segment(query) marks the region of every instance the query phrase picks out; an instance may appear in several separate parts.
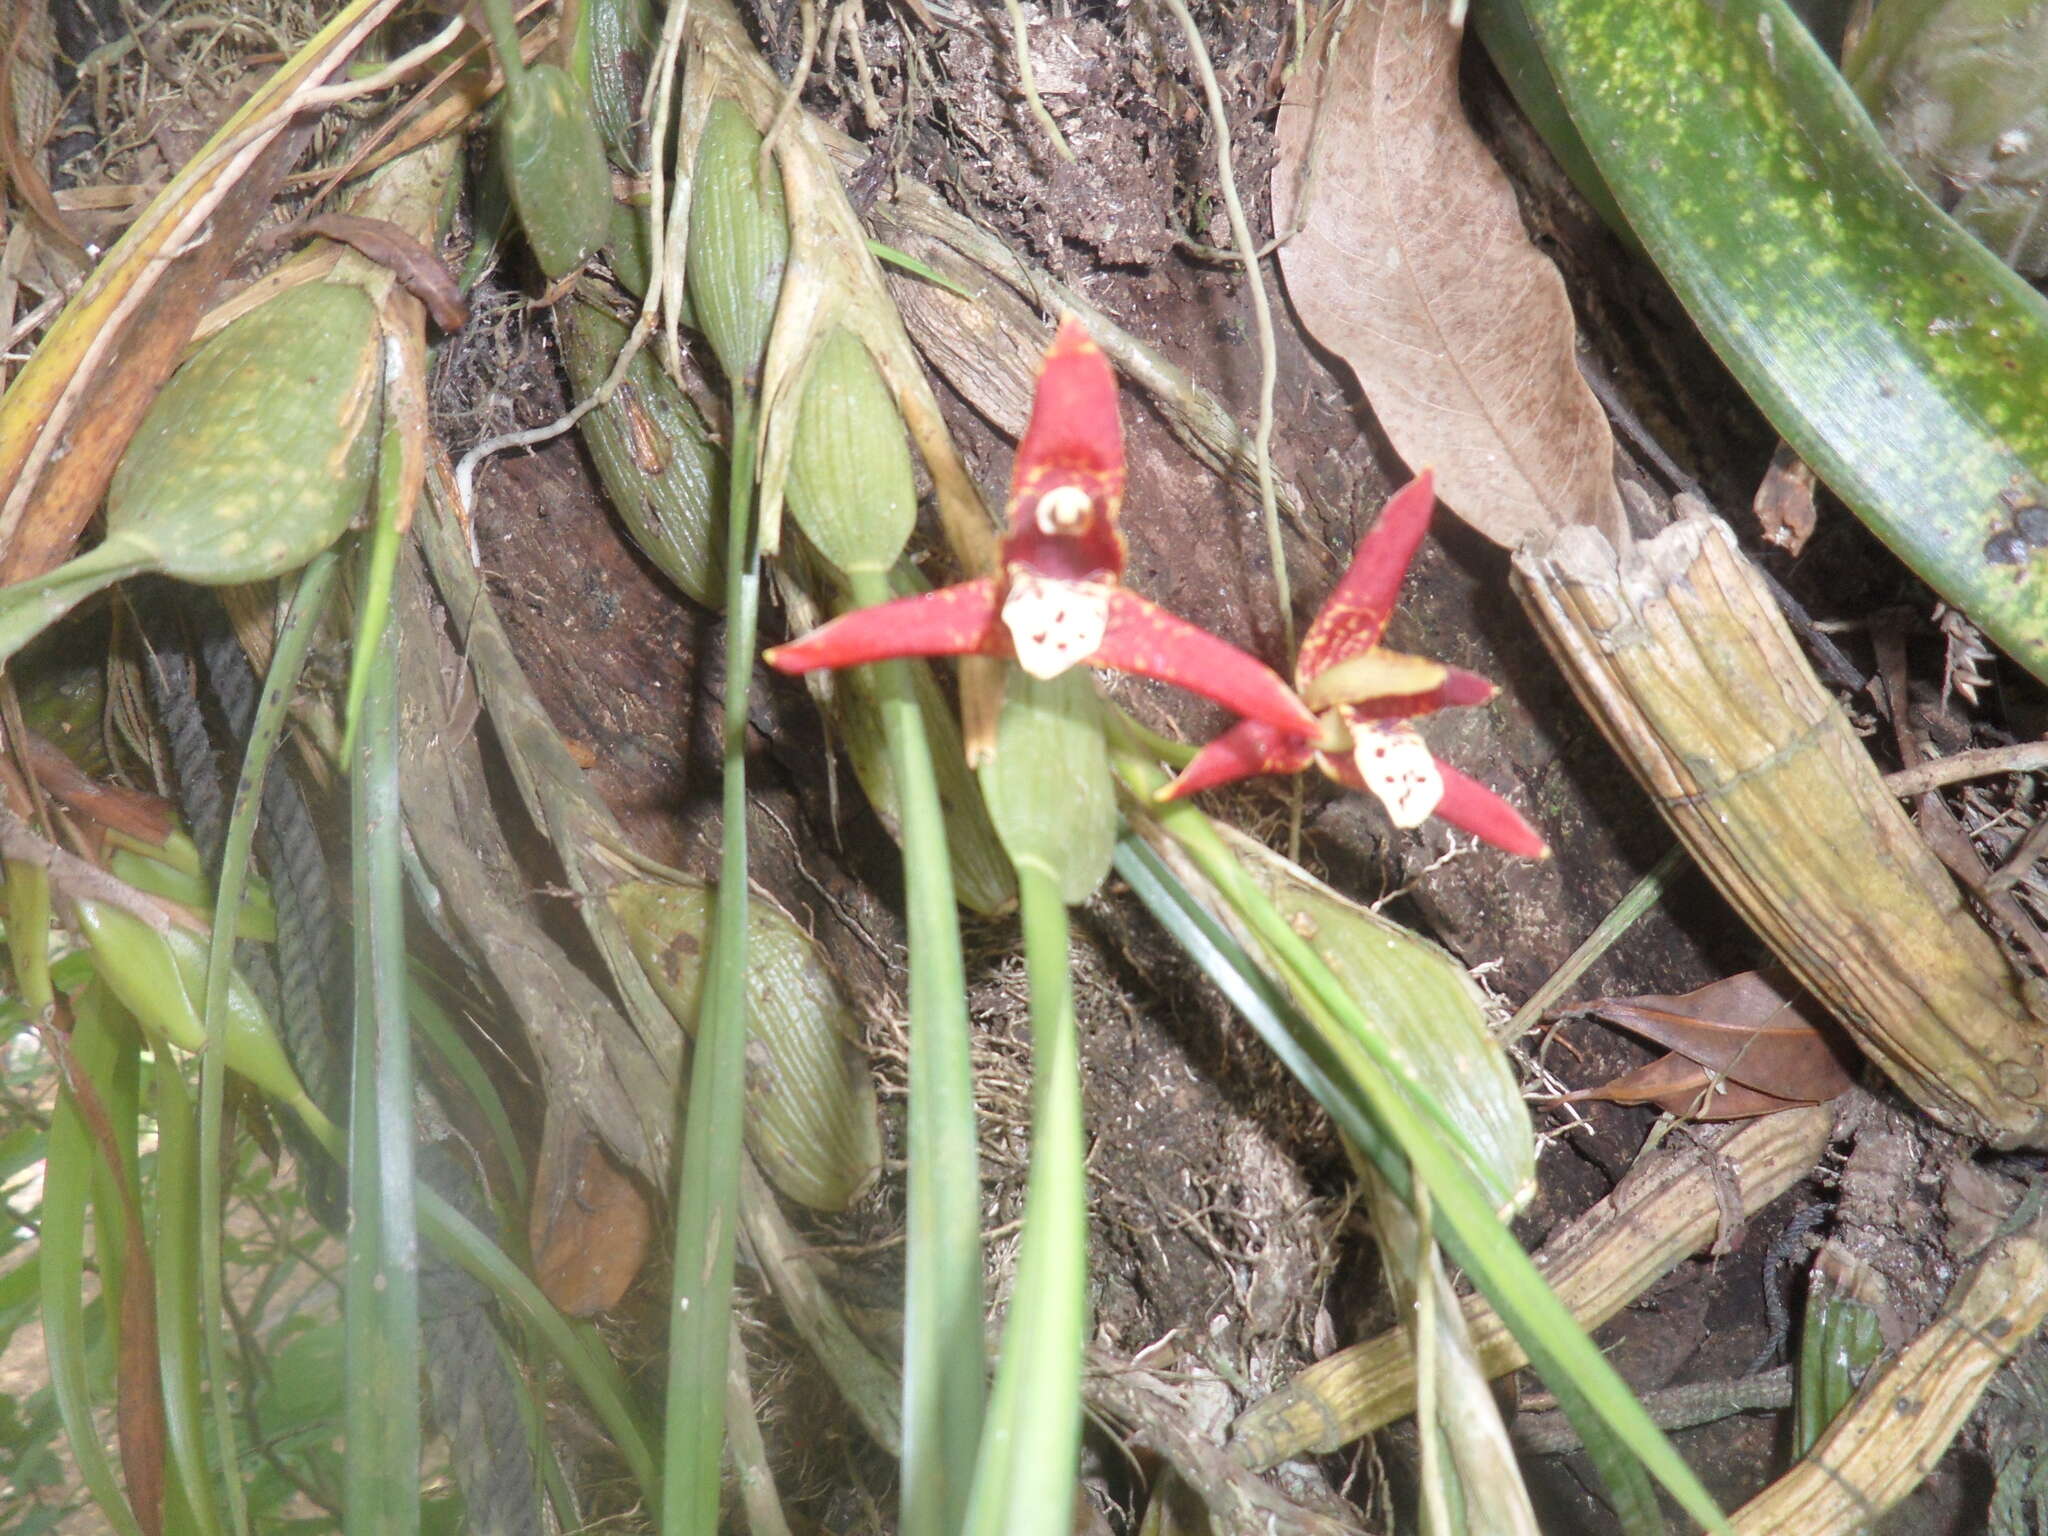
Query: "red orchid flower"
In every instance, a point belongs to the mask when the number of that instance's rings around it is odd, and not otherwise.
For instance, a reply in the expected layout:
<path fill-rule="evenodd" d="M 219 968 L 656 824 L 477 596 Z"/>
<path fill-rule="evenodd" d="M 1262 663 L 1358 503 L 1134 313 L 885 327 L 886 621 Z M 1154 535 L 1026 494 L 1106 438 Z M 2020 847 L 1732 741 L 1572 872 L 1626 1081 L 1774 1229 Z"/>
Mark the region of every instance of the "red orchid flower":
<path fill-rule="evenodd" d="M 1510 805 L 1487 787 L 1433 756 L 1410 720 L 1444 707 L 1483 704 L 1497 692 L 1491 682 L 1468 671 L 1387 649 L 1379 644 L 1409 566 L 1427 530 L 1434 504 L 1432 474 L 1426 470 L 1394 496 L 1360 542 L 1353 561 L 1304 637 L 1295 668 L 1298 693 L 1324 724 L 1314 741 L 1275 730 L 1262 720 L 1247 718 L 1208 744 L 1160 796 L 1168 800 L 1253 774 L 1300 772 L 1313 764 L 1339 782 L 1377 795 L 1398 827 L 1416 826 L 1433 815 L 1511 854 L 1540 859 L 1550 852 L 1543 839 Z"/>
<path fill-rule="evenodd" d="M 789 674 L 898 658 L 972 654 L 1012 657 L 1031 675 L 1046 680 L 1082 663 L 1162 680 L 1208 697 L 1262 727 L 1277 741 L 1319 737 L 1324 727 L 1277 674 L 1245 652 L 1124 589 L 1125 543 L 1117 525 L 1126 474 L 1115 379 L 1109 364 L 1078 320 L 1064 319 L 1041 366 L 1030 421 L 1017 453 L 998 573 L 846 614 L 765 655 L 769 664 Z"/>

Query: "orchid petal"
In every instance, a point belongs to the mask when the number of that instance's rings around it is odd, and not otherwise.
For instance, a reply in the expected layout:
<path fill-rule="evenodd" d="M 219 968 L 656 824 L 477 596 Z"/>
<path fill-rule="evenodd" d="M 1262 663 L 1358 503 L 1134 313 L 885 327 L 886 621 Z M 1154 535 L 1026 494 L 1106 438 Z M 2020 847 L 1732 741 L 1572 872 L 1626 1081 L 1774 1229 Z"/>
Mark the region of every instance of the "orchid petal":
<path fill-rule="evenodd" d="M 1176 799 L 1235 780 L 1259 774 L 1301 772 L 1315 760 L 1315 745 L 1257 720 L 1242 720 L 1206 744 L 1184 770 L 1155 797 L 1162 802 Z"/>
<path fill-rule="evenodd" d="M 1428 527 L 1434 506 L 1433 473 L 1426 469 L 1391 498 L 1359 544 L 1351 563 L 1304 636 L 1295 671 L 1305 682 L 1337 662 L 1362 654 L 1377 644 L 1391 616 L 1404 578 Z"/>
<path fill-rule="evenodd" d="M 1341 707 L 1347 720 L 1356 721 L 1419 717 L 1444 708 L 1482 705 L 1490 702 L 1499 690 L 1490 680 L 1460 668 L 1445 667 L 1443 684 L 1427 692 L 1405 696 L 1387 696 L 1344 703 Z"/>
<path fill-rule="evenodd" d="M 1053 579 L 1121 578 L 1126 548 L 1117 524 L 1126 477 L 1116 380 L 1108 362 L 1078 319 L 1064 319 L 1039 371 L 1030 422 L 1019 446 L 1013 471 L 1008 530 L 1002 556 L 1005 568 L 1018 565 Z"/>
<path fill-rule="evenodd" d="M 1485 785 L 1449 765 L 1438 763 L 1445 791 L 1434 812 L 1440 819 L 1507 853 L 1524 858 L 1541 859 L 1549 857 L 1550 850 L 1544 839 L 1509 803 Z"/>
<path fill-rule="evenodd" d="M 967 654 L 1008 655 L 1010 642 L 998 619 L 996 580 L 981 578 L 844 614 L 792 642 L 766 652 L 765 660 L 779 671 L 792 674 L 901 658 Z"/>
<path fill-rule="evenodd" d="M 1374 646 L 1361 653 L 1337 660 L 1312 674 L 1305 674 L 1300 693 L 1305 703 L 1316 710 L 1383 698 L 1429 694 L 1443 687 L 1449 670 L 1442 663 Z"/>
<path fill-rule="evenodd" d="M 1489 788 L 1440 759 L 1433 759 L 1436 774 L 1443 790 L 1432 812 L 1436 817 L 1508 853 L 1524 858 L 1547 858 L 1550 851 L 1546 842 L 1511 805 Z M 1371 788 L 1352 759 L 1324 752 L 1316 761 L 1329 775 L 1350 788 L 1367 790 Z"/>
<path fill-rule="evenodd" d="M 1111 592 L 1108 625 L 1102 644 L 1089 659 L 1093 665 L 1165 681 L 1208 698 L 1249 719 L 1262 721 L 1287 734 L 1313 740 L 1321 735 L 1322 725 L 1277 674 L 1240 648 L 1119 587 Z"/>

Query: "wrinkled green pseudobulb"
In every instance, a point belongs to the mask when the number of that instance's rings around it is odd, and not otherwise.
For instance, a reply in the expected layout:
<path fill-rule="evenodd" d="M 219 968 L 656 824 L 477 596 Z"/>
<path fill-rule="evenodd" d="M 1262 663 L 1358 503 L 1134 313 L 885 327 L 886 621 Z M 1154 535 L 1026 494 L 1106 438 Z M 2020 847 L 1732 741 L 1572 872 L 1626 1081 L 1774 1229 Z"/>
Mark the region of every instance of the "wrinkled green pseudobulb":
<path fill-rule="evenodd" d="M 744 1109 L 747 1146 L 780 1192 L 816 1210 L 843 1211 L 864 1193 L 880 1171 L 881 1149 L 874 1083 L 856 1042 L 859 1027 L 837 978 L 808 934 L 770 901 L 754 896 L 748 905 L 748 1028 Z M 631 881 L 613 888 L 608 899 L 652 985 L 681 1026 L 695 1032 L 716 889 L 708 886 Z"/>

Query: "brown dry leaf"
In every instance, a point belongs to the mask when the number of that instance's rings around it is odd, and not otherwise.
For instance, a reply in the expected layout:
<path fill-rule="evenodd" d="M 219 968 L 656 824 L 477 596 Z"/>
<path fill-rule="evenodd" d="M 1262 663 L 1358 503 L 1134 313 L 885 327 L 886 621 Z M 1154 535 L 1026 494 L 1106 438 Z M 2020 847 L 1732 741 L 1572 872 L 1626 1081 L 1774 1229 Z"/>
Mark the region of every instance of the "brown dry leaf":
<path fill-rule="evenodd" d="M 1753 971 L 1728 977 L 1686 994 L 1597 999 L 1578 1010 L 1606 1020 L 1657 1043 L 1709 1072 L 1776 1098 L 1796 1102 L 1823 1102 L 1847 1090 L 1853 1083 L 1854 1060 L 1813 999 L 1780 971 Z"/>
<path fill-rule="evenodd" d="M 437 326 L 445 332 L 456 332 L 466 324 L 470 313 L 457 278 L 439 256 L 407 228 L 390 220 L 345 213 L 326 213 L 308 219 L 299 226 L 300 232 L 347 244 L 361 254 L 391 271 L 405 288 L 427 308 Z"/>
<path fill-rule="evenodd" d="M 579 1124 L 559 1139 L 547 1135 L 536 1174 L 529 1234 L 537 1284 L 551 1302 L 569 1316 L 589 1316 L 615 1306 L 645 1262 L 652 1235 L 651 1211 L 639 1188 L 610 1161 L 598 1139 Z"/>
<path fill-rule="evenodd" d="M 1620 1104 L 1653 1104 L 1671 1114 L 1687 1120 L 1716 1122 L 1750 1118 L 1802 1106 L 1807 1101 L 1776 1096 L 1720 1075 L 1675 1051 L 1604 1084 L 1559 1096 L 1555 1102 L 1605 1101 Z"/>
<path fill-rule="evenodd" d="M 1613 471 L 1613 439 L 1604 415 L 1576 368 L 1574 323 L 1562 278 L 1524 233 L 1510 183 L 1467 124 L 1456 96 L 1460 32 L 1423 0 L 1371 0 L 1358 6 L 1329 58 L 1297 74 L 1278 117 L 1280 157 L 1272 182 L 1276 228 L 1299 231 L 1279 249 L 1289 293 L 1308 331 L 1351 366 L 1396 450 L 1413 467 L 1435 466 L 1441 500 L 1485 536 L 1507 548 L 1569 524 L 1591 524 L 1619 547 L 1627 537 Z M 1304 161 L 1310 161 L 1306 205 L 1296 208 Z M 1320 125 L 1313 122 L 1320 84 L 1327 80 Z"/>
<path fill-rule="evenodd" d="M 160 797 L 113 783 L 103 783 L 82 771 L 63 751 L 33 732 L 24 730 L 18 734 L 25 761 L 44 791 L 80 816 L 143 841 L 161 845 L 175 828 L 172 806 Z"/>
<path fill-rule="evenodd" d="M 1815 473 L 1787 444 L 1780 443 L 1753 498 L 1753 510 L 1761 525 L 1764 540 L 1795 556 L 1801 552 L 1816 528 Z"/>

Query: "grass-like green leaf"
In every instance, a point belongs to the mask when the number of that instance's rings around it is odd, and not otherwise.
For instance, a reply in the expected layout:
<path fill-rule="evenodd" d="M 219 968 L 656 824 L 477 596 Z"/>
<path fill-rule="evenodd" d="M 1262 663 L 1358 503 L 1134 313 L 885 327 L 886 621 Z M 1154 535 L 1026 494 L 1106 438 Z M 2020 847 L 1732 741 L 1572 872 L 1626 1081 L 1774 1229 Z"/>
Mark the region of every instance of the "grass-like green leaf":
<path fill-rule="evenodd" d="M 1482 0 L 1489 10 L 1521 5 L 1577 129 L 1629 223 L 1706 337 L 1778 431 L 1891 550 L 2037 677 L 2048 678 L 2048 431 L 2048 302 L 1926 197 L 1891 156 L 1853 93 L 1783 0 Z"/>
<path fill-rule="evenodd" d="M 949 1536 L 960 1529 L 975 1468 L 984 1407 L 983 1286 L 980 1177 L 964 969 L 946 833 L 935 772 L 906 662 L 885 662 L 870 668 L 900 802 L 909 952 L 909 1084 L 901 1522 L 904 1536 Z M 868 570 L 850 576 L 853 603 L 864 608 L 892 597 L 886 575 Z"/>
<path fill-rule="evenodd" d="M 1686 1511 L 1714 1531 L 1728 1529 L 1712 1498 L 1553 1292 L 1493 1209 L 1488 1194 L 1451 1136 L 1411 1098 L 1412 1090 L 1372 1052 L 1347 1047 L 1372 1035 L 1373 1025 L 1238 864 L 1206 818 L 1189 805 L 1160 806 L 1157 820 L 1286 976 L 1295 1006 L 1272 1014 L 1293 1041 L 1283 1060 L 1309 1059 L 1318 1069 L 1303 1080 L 1399 1194 L 1419 1181 L 1429 1189 L 1438 1239 L 1508 1325 L 1592 1449 L 1628 1531 L 1661 1531 L 1661 1517 L 1645 1471 L 1662 1484 Z M 1155 770 L 1126 755 L 1119 764 L 1135 792 L 1146 797 L 1164 781 Z M 1258 996 L 1237 964 L 1223 968 L 1236 995 Z M 1219 927 L 1204 935 L 1202 953 L 1222 953 L 1226 939 Z M 1120 867 L 1143 864 L 1128 841 L 1119 852 Z M 1171 880 L 1161 864 L 1150 885 L 1155 892 Z M 1163 904 L 1156 910 L 1185 912 L 1192 900 Z"/>
<path fill-rule="evenodd" d="M 140 1536 L 140 1530 L 93 1417 L 88 1368 L 88 1343 L 83 1295 L 85 1281 L 84 1242 L 87 1204 L 98 1154 L 73 1095 L 62 1094 L 52 1118 L 44 1173 L 39 1248 L 42 1327 L 53 1393 L 83 1483 L 115 1536 Z M 107 1016 L 115 1006 L 97 981 L 76 996 L 69 1054 L 73 1068 L 88 1083 L 107 1080 L 123 1047 Z M 112 1227 L 101 1227 L 100 1248 L 116 1247 Z M 110 1305 L 104 1295 L 99 1304 L 105 1313 Z"/>
<path fill-rule="evenodd" d="M 649 1439 L 633 1408 L 631 1391 L 616 1363 L 595 1340 L 594 1330 L 570 1322 L 546 1299 L 534 1284 L 485 1234 L 433 1190 L 421 1184 L 417 1189 L 419 1229 L 436 1248 L 489 1288 L 509 1316 L 533 1333 L 553 1354 L 590 1405 L 613 1447 L 618 1451 L 650 1506 L 660 1504 L 660 1482 Z"/>
<path fill-rule="evenodd" d="M 338 579 L 341 557 L 330 549 L 317 554 L 301 574 L 289 612 L 279 627 L 270 670 L 254 718 L 223 843 L 221 880 L 214 902 L 214 924 L 207 957 L 202 1014 L 206 1043 L 202 1058 L 197 1153 L 197 1210 L 222 1210 L 221 1180 L 228 1011 L 236 924 L 253 866 L 252 853 L 261 804 L 261 791 L 305 657 Z M 218 1221 L 197 1223 L 199 1296 L 213 1419 L 223 1465 L 235 1466 L 238 1429 L 228 1396 L 229 1354 L 222 1292 L 221 1237 Z M 230 1520 L 238 1533 L 248 1530 L 246 1499 L 239 1477 L 223 1478 Z"/>
<path fill-rule="evenodd" d="M 1020 1243 L 1008 1314 L 964 1530 L 968 1536 L 1061 1536 L 1073 1527 L 1072 1497 L 1079 1449 L 1081 1368 L 1087 1330 L 1087 1196 L 1080 1079 L 1065 897 L 1061 874 L 1032 859 L 1019 859 L 1017 870 L 1033 1039 L 1031 1153 Z"/>
<path fill-rule="evenodd" d="M 748 857 L 745 758 L 748 686 L 755 659 L 759 600 L 759 551 L 753 524 L 755 403 L 748 385 L 734 388 L 733 457 L 726 542 L 726 628 L 721 862 L 691 1069 L 677 1202 L 661 1529 L 670 1536 L 713 1531 L 717 1527 L 723 1451 L 748 1030 Z"/>
<path fill-rule="evenodd" d="M 388 627 L 375 638 L 351 770 L 356 1019 L 349 1144 L 350 1208 L 345 1294 L 347 1369 L 345 1528 L 349 1536 L 404 1536 L 419 1526 L 420 1362 L 413 1140 L 416 1121 L 406 989 L 401 807 L 398 788 L 395 635 Z"/>
<path fill-rule="evenodd" d="M 202 1307 L 199 1277 L 198 1120 L 179 1061 L 170 1050 L 156 1051 L 154 1104 L 157 1132 L 153 1207 L 158 1347 L 170 1456 L 196 1528 L 206 1536 L 215 1536 L 223 1528 L 213 1482 L 208 1476 L 202 1406 Z"/>

